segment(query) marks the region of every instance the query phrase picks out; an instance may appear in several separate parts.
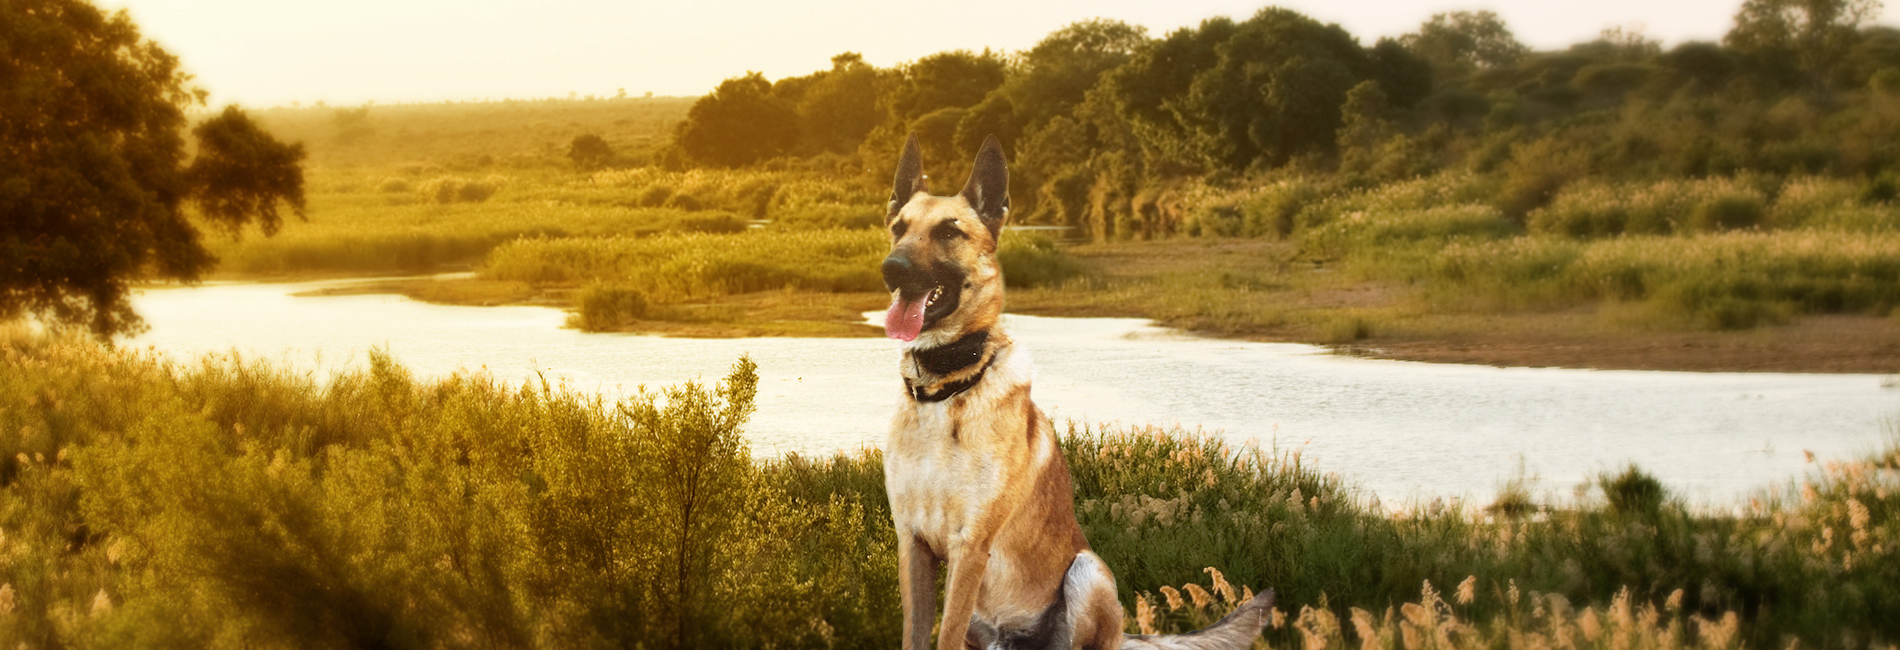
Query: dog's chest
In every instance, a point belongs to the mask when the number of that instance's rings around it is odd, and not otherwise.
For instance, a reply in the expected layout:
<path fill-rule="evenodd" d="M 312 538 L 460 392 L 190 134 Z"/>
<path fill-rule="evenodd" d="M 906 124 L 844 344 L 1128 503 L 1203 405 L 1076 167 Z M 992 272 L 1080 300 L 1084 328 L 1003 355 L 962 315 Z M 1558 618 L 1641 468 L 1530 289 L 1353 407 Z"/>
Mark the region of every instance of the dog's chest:
<path fill-rule="evenodd" d="M 894 423 L 885 459 L 886 481 L 894 522 L 900 532 L 916 535 L 936 549 L 944 549 L 969 528 L 1003 489 L 1007 463 L 995 457 L 997 450 L 971 441 L 988 423 L 953 419 L 946 402 L 910 405 L 900 411 Z"/>

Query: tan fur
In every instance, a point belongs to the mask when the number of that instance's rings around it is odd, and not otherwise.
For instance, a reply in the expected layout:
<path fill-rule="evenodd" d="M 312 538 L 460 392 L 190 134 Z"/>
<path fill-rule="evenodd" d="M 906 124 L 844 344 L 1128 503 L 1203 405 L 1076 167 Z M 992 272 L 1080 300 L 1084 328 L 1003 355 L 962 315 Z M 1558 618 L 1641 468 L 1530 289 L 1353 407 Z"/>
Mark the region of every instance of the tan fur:
<path fill-rule="evenodd" d="M 1114 577 L 1092 552 L 1075 518 L 1070 473 L 1051 422 L 1030 400 L 1033 367 L 1028 353 L 1000 330 L 1004 288 L 992 228 L 999 228 L 1007 194 L 988 225 L 967 196 L 983 197 L 969 188 L 956 197 L 936 197 L 920 191 L 901 201 L 895 195 L 887 224 L 894 255 L 931 267 L 952 265 L 964 274 L 963 286 L 954 288 L 959 304 L 907 344 L 900 370 L 908 387 L 920 387 L 932 393 L 980 377 L 973 385 L 941 401 L 913 400 L 908 388 L 894 415 L 884 461 L 886 484 L 898 540 L 900 590 L 904 608 L 904 649 L 928 648 L 936 608 L 936 569 L 947 564 L 942 623 L 935 647 L 950 650 L 966 647 L 973 615 L 989 629 L 1026 629 L 1057 601 L 1058 590 L 1066 595 L 1063 644 L 1075 648 L 1119 648 L 1124 641 L 1121 605 L 1117 602 Z M 915 355 L 981 332 L 989 333 L 975 364 L 936 376 Z M 1201 647 L 1210 637 L 1176 637 L 1188 647 Z M 1223 636 L 1215 647 L 1244 647 Z M 961 237 L 944 237 L 939 228 L 956 228 Z M 898 188 L 905 188 L 905 166 L 900 165 Z M 1259 626 L 1233 631 L 1258 636 Z M 1130 636 L 1137 646 L 1152 640 Z"/>
<path fill-rule="evenodd" d="M 902 591 L 906 596 L 906 648 L 926 648 L 934 595 L 935 562 L 948 562 L 943 624 L 937 648 L 963 648 L 970 614 L 1000 623 L 1032 620 L 1048 606 L 1073 558 L 1088 547 L 1074 516 L 1071 481 L 1051 423 L 1030 400 L 1031 365 L 1026 352 L 1013 345 L 998 327 L 1003 305 L 1002 277 L 995 257 L 996 243 L 964 198 L 916 195 L 890 223 L 904 223 L 905 237 L 893 239 L 893 248 L 910 244 L 923 259 L 953 263 L 967 271 L 958 309 L 909 344 L 914 350 L 940 346 L 971 332 L 990 331 L 986 354 L 992 356 L 982 381 L 959 395 L 937 403 L 903 399 L 894 417 L 885 459 L 886 479 L 899 540 Z M 1107 608 L 1098 608 L 1089 627 L 1111 633 L 1090 647 L 1114 647 L 1119 640 L 1121 612 L 1109 584 Z M 927 388 L 965 380 L 976 368 L 942 377 L 931 376 L 907 355 L 902 374 Z M 966 239 L 944 246 L 931 236 L 934 228 L 947 222 L 962 231 Z"/>

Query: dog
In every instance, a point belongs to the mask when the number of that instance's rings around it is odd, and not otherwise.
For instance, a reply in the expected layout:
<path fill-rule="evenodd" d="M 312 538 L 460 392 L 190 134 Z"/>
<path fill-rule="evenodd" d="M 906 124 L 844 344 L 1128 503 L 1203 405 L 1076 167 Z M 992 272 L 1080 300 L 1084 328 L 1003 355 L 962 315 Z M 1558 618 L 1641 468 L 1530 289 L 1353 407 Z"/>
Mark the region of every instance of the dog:
<path fill-rule="evenodd" d="M 997 256 L 999 237 L 1009 209 L 1007 165 L 995 136 L 984 141 L 966 185 L 956 196 L 934 196 L 925 191 L 919 144 L 912 134 L 898 162 L 885 224 L 892 247 L 880 270 L 892 300 L 885 323 L 887 335 L 904 343 L 900 370 L 905 386 L 885 451 L 885 477 L 898 544 L 899 579 L 904 619 L 904 649 L 928 648 L 936 613 L 936 574 L 941 565 L 947 573 L 938 650 L 965 648 L 1246 648 L 1258 637 L 1273 603 L 1272 590 L 1266 590 L 1208 629 L 1177 636 L 1125 635 L 1113 574 L 1090 549 L 1074 514 L 1071 478 L 1050 420 L 1031 402 L 1031 357 L 1000 328 L 1005 286 Z"/>

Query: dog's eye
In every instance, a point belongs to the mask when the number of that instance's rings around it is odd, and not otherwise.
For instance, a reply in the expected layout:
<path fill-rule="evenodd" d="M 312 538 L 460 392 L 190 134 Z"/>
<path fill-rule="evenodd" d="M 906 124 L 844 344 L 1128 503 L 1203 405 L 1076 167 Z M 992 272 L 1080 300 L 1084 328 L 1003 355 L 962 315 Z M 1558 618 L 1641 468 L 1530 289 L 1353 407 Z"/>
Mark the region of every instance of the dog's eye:
<path fill-rule="evenodd" d="M 894 238 L 902 238 L 908 229 L 907 221 L 900 221 L 893 225 L 891 231 Z"/>
<path fill-rule="evenodd" d="M 942 241 L 951 241 L 965 236 L 963 232 L 950 222 L 944 222 L 937 226 L 932 233 L 935 238 Z"/>

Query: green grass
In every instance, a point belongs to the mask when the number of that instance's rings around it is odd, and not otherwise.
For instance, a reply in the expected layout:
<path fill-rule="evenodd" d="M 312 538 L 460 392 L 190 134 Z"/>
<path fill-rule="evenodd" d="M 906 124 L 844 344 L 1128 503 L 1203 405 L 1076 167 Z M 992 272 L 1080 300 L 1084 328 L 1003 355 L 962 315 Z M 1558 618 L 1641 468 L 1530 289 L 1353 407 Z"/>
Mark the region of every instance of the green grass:
<path fill-rule="evenodd" d="M 223 276 L 415 274 L 476 265 L 496 246 L 523 237 L 646 236 L 666 232 L 733 232 L 745 228 L 744 220 L 730 213 L 713 211 L 690 212 L 674 208 L 570 204 L 524 197 L 523 186 L 548 181 L 525 178 L 489 180 L 497 195 L 484 201 L 454 200 L 459 187 L 453 179 L 436 179 L 393 192 L 335 187 L 346 182 L 319 176 L 319 190 L 311 195 L 309 221 L 292 223 L 271 238 L 249 232 L 239 239 L 210 233 L 206 244 L 220 259 L 218 273 Z M 448 191 L 450 200 L 437 201 L 435 192 Z"/>
<path fill-rule="evenodd" d="M 757 377 L 743 359 L 725 380 L 611 401 L 538 382 L 509 387 L 471 374 L 424 382 L 377 354 L 368 368 L 320 385 L 301 374 L 225 355 L 174 363 L 145 353 L 9 333 L 0 344 L 0 645 L 33 647 L 482 646 L 893 646 L 898 628 L 894 548 L 878 454 L 753 459 L 741 435 Z M 1605 480 L 1606 496 L 1543 505 L 1529 517 L 1498 517 L 1437 502 L 1388 510 L 1293 454 L 1230 446 L 1195 433 L 1142 427 L 1072 428 L 1061 439 L 1075 479 L 1078 516 L 1093 547 L 1116 572 L 1130 630 L 1185 630 L 1213 619 L 1238 590 L 1278 589 L 1281 621 L 1265 637 L 1275 647 L 1420 647 L 1485 648 L 1560 642 L 1592 647 L 1876 646 L 1900 637 L 1900 561 L 1900 439 L 1863 458 L 1830 463 L 1796 486 L 1766 491 L 1739 512 L 1700 512 L 1655 493 L 1639 478 Z"/>
<path fill-rule="evenodd" d="M 494 250 L 480 270 L 484 278 L 544 285 L 579 285 L 591 282 L 616 283 L 638 289 L 654 300 L 671 301 L 722 296 L 785 288 L 819 292 L 880 292 L 884 286 L 877 269 L 889 246 L 881 233 L 872 230 L 816 230 L 808 231 L 755 231 L 732 234 L 687 234 L 650 237 L 572 238 L 537 238 L 512 241 Z"/>
<path fill-rule="evenodd" d="M 1627 237 L 1587 242 L 1537 237 L 1495 241 L 1452 243 L 1424 262 L 1430 266 L 1424 281 L 1445 301 L 1475 300 L 1516 307 L 1544 307 L 1602 300 L 1634 302 L 1653 308 L 1652 320 L 1686 322 L 1713 330 L 1746 327 L 1795 314 L 1853 313 L 1887 315 L 1900 303 L 1900 235 L 1819 230 L 1787 232 L 1742 232 L 1682 237 Z"/>

